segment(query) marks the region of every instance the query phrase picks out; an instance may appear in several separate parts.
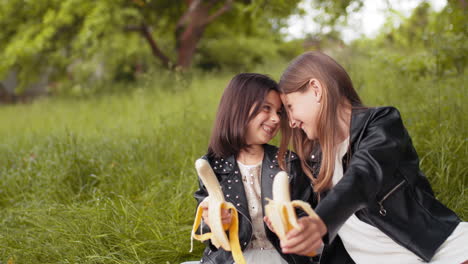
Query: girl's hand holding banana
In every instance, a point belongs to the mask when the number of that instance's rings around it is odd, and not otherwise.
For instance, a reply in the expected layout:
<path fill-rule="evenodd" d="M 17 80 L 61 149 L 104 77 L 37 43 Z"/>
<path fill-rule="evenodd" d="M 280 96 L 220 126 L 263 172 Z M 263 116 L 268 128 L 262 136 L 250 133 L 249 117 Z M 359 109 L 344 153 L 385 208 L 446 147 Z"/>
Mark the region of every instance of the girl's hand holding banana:
<path fill-rule="evenodd" d="M 203 159 L 198 159 L 195 164 L 195 166 L 199 176 L 206 188 L 208 193 L 208 197 L 204 199 L 197 209 L 197 211 L 191 237 L 201 241 L 204 241 L 210 239 L 211 243 L 217 248 L 222 248 L 227 251 L 231 251 L 235 263 L 240 264 L 245 264 L 245 262 L 239 242 L 238 229 L 238 216 L 237 211 L 234 205 L 225 201 L 218 179 L 207 161 Z M 201 223 L 202 218 L 209 227 L 211 232 L 203 234 L 197 234 L 196 232 Z M 229 235 L 225 234 L 227 230 Z"/>
<path fill-rule="evenodd" d="M 286 235 L 285 239 L 281 240 L 281 246 L 283 253 L 291 254 L 306 255 L 310 255 L 311 251 L 317 252 L 323 245 L 322 237 L 327 233 L 327 228 L 323 221 L 318 217 L 317 218 L 308 216 L 310 217 L 301 217 L 298 221 L 299 229 L 293 229 L 289 231 Z"/>
<path fill-rule="evenodd" d="M 201 202 L 199 206 L 202 208 L 203 212 L 202 214 L 203 222 L 211 228 L 210 226 L 209 217 L 209 210 L 208 208 L 209 204 L 209 200 L 208 202 L 209 197 L 207 197 Z M 223 225 L 228 225 L 231 223 L 232 219 L 232 215 L 230 210 L 222 208 L 221 211 L 221 221 Z"/>
<path fill-rule="evenodd" d="M 297 241 L 304 242 L 304 234 L 313 234 L 315 239 L 314 228 L 310 228 L 316 226 L 316 222 L 319 221 L 325 226 L 321 220 L 308 203 L 297 200 L 291 201 L 289 189 L 289 179 L 287 173 L 281 170 L 275 177 L 273 184 L 273 200 L 268 199 L 268 203 L 265 207 L 266 216 L 264 220 L 269 228 L 280 238 L 283 253 L 295 253 L 301 255 L 312 256 L 316 256 L 316 250 L 321 246 L 315 247 L 315 243 L 320 243 L 314 240 L 310 243 L 303 245 Z M 309 216 L 297 219 L 294 207 L 302 209 Z M 309 239 L 306 235 L 305 239 Z M 321 243 L 321 235 L 320 240 Z"/>

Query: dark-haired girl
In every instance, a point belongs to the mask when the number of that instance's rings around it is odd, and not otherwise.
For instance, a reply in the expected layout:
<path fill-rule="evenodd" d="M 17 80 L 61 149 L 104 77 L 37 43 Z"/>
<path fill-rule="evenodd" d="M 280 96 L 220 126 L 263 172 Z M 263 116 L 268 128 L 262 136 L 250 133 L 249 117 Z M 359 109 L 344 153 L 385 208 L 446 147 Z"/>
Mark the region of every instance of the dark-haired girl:
<path fill-rule="evenodd" d="M 232 79 L 222 95 L 212 133 L 207 153 L 203 158 L 208 160 L 220 183 L 226 200 L 236 206 L 239 217 L 239 238 L 241 247 L 247 263 L 254 264 L 312 263 L 310 258 L 291 254 L 281 254 L 278 237 L 269 229 L 264 221 L 264 214 L 265 198 L 272 198 L 272 184 L 274 176 L 281 170 L 278 164 L 278 148 L 267 144 L 276 134 L 280 128 L 284 116 L 277 83 L 265 75 L 250 73 L 243 73 L 237 75 Z M 309 178 L 302 173 L 299 161 L 296 155 L 288 153 L 286 160 L 286 167 L 290 177 L 290 183 L 292 187 L 292 199 L 296 199 L 308 201 L 312 198 L 312 191 Z M 217 263 L 222 264 L 233 263 L 231 252 L 215 248 L 209 241 L 203 255 L 201 263 Z M 209 195 L 200 180 L 200 189 L 194 194 L 199 204 L 205 205 L 203 215 L 204 224 L 209 227 L 207 204 L 202 201 Z M 227 211 L 222 212 L 223 223 L 228 224 L 231 220 L 231 214 Z"/>
<path fill-rule="evenodd" d="M 302 166 L 313 182 L 315 191 L 321 195 L 316 209 L 319 219 L 302 218 L 303 231 L 292 230 L 281 244 L 284 253 L 305 254 L 325 242 L 321 263 L 450 263 L 459 264 L 468 260 L 468 224 L 459 220 L 456 214 L 437 200 L 427 179 L 420 170 L 418 156 L 397 109 L 390 107 L 364 107 L 346 71 L 330 57 L 320 52 L 309 52 L 298 57 L 291 63 L 283 74 L 280 81 L 281 96 L 288 113 L 292 134 L 292 142 L 302 162 Z M 286 149 L 289 138 L 282 140 L 281 151 Z M 287 138 L 291 135 L 283 133 Z"/>

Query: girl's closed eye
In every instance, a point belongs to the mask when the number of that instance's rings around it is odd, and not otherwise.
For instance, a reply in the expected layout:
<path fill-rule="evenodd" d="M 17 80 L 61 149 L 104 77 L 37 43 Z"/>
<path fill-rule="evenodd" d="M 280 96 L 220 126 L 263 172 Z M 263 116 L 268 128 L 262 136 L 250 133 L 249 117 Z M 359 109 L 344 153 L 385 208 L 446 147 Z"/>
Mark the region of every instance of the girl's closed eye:
<path fill-rule="evenodd" d="M 266 112 L 270 112 L 271 108 L 271 106 L 266 104 L 262 106 L 262 109 Z"/>
<path fill-rule="evenodd" d="M 284 108 L 282 107 L 275 113 L 281 118 L 283 116 L 284 112 Z"/>

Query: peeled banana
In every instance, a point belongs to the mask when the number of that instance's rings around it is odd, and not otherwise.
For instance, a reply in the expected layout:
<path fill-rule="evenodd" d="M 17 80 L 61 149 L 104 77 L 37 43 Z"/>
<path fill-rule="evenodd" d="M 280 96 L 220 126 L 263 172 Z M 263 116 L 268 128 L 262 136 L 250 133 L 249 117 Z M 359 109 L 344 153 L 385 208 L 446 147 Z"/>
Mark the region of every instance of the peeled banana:
<path fill-rule="evenodd" d="M 225 201 L 220 185 L 211 167 L 207 161 L 203 159 L 198 159 L 195 164 L 196 169 L 200 178 L 207 189 L 208 193 L 208 215 L 211 233 L 197 234 L 195 233 L 201 223 L 203 210 L 201 206 L 198 207 L 191 235 L 192 243 L 194 238 L 200 241 L 211 239 L 211 243 L 218 248 L 220 247 L 227 251 L 231 251 L 236 264 L 246 264 L 245 260 L 243 256 L 239 241 L 238 232 L 238 216 L 237 211 L 234 205 Z M 221 214 L 222 209 L 231 209 L 232 219 L 230 225 L 222 225 Z M 225 234 L 227 229 L 229 232 L 229 237 Z"/>
<path fill-rule="evenodd" d="M 273 183 L 273 200 L 267 198 L 268 203 L 265 206 L 265 214 L 269 219 L 274 230 L 274 231 L 281 240 L 285 239 L 287 232 L 294 228 L 301 229 L 297 222 L 297 218 L 294 207 L 300 208 L 311 217 L 318 217 L 317 215 L 311 207 L 309 203 L 298 200 L 291 201 L 289 189 L 289 182 L 287 172 L 281 171 L 276 174 Z M 317 252 L 313 251 L 306 255 L 311 256 L 315 256 Z"/>

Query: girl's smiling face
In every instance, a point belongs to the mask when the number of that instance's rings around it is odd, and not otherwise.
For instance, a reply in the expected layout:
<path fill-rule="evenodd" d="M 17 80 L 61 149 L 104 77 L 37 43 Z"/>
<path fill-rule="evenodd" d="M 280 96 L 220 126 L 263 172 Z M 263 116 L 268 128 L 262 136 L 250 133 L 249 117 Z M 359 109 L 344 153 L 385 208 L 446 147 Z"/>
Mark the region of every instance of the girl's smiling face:
<path fill-rule="evenodd" d="M 299 128 L 303 130 L 307 136 L 308 139 L 313 140 L 318 138 L 317 129 L 321 107 L 320 103 L 321 99 L 321 84 L 316 80 L 314 79 L 309 82 L 308 87 L 305 91 L 299 91 L 281 95 L 281 99 L 287 110 L 290 121 L 289 123 L 292 128 Z"/>
<path fill-rule="evenodd" d="M 282 105 L 280 97 L 278 92 L 271 90 L 267 95 L 261 106 L 260 111 L 247 125 L 246 140 L 247 145 L 259 145 L 268 143 L 276 134 L 278 132 L 280 125 L 280 120 Z M 253 112 L 254 105 L 251 110 Z"/>

